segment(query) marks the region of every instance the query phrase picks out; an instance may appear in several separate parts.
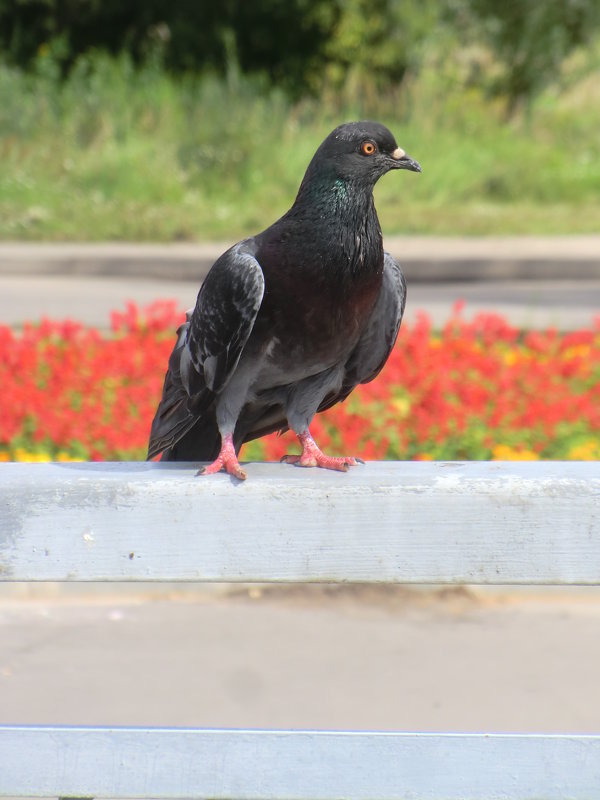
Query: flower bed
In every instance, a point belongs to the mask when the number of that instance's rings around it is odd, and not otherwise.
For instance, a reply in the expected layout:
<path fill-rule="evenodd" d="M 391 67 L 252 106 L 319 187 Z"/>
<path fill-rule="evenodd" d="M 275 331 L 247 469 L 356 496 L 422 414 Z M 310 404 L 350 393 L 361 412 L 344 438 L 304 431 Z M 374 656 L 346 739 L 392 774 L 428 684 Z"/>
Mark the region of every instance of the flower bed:
<path fill-rule="evenodd" d="M 320 446 L 333 454 L 353 454 L 368 459 L 600 459 L 600 319 L 594 328 L 563 334 L 554 330 L 521 332 L 496 315 L 479 315 L 467 322 L 458 306 L 442 331 L 435 333 L 424 314 L 411 326 L 403 325 L 395 350 L 378 379 L 356 390 L 346 401 L 314 419 L 313 433 Z M 0 460 L 143 460 L 150 424 L 161 392 L 164 372 L 174 341 L 174 330 L 184 317 L 171 302 L 159 302 L 141 311 L 133 305 L 112 314 L 110 336 L 69 320 L 29 324 L 19 333 L 0 325 Z M 297 445 L 291 433 L 247 444 L 241 458 L 274 460 Z"/>

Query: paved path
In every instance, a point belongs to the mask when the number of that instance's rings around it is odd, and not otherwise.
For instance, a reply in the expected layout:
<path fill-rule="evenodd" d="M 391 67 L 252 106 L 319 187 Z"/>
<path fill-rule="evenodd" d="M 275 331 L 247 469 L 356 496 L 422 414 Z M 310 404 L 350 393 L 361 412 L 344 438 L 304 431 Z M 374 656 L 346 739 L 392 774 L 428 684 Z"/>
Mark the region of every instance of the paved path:
<path fill-rule="evenodd" d="M 424 310 L 438 327 L 446 321 L 456 300 L 466 300 L 465 313 L 498 312 L 518 327 L 541 328 L 552 326 L 567 330 L 591 325 L 600 311 L 600 236 L 542 239 L 535 237 L 511 237 L 500 239 L 428 239 L 420 237 L 397 237 L 386 240 L 387 247 L 401 259 L 409 281 L 408 321 L 413 321 L 419 311 Z M 144 305 L 161 298 L 174 299 L 183 309 L 193 305 L 202 278 L 225 244 L 136 245 L 138 244 L 0 244 L 0 323 L 18 325 L 45 315 L 57 318 L 72 317 L 99 327 L 108 327 L 110 310 L 122 308 L 128 299 Z"/>
<path fill-rule="evenodd" d="M 420 311 L 425 311 L 436 326 L 443 325 L 450 315 L 455 301 L 462 300 L 466 302 L 464 313 L 469 317 L 478 312 L 493 312 L 501 314 L 513 324 L 523 328 L 543 328 L 551 326 L 566 330 L 590 326 L 600 313 L 600 279 L 573 281 L 509 281 L 417 283 L 409 285 L 406 320 L 412 322 Z M 174 299 L 181 308 L 186 309 L 194 305 L 199 286 L 198 282 L 180 281 L 48 275 L 42 276 L 0 276 L 0 323 L 18 326 L 27 320 L 38 320 L 42 315 L 60 319 L 70 317 L 101 328 L 108 328 L 111 310 L 123 308 L 130 299 L 143 306 L 157 299 Z"/>
<path fill-rule="evenodd" d="M 399 259 L 410 281 L 466 280 L 565 279 L 597 279 L 600 275 L 600 235 L 550 237 L 524 236 L 502 237 L 443 237 L 397 236 L 384 238 L 386 248 Z M 132 277 L 200 280 L 214 261 L 231 243 L 183 243 L 161 244 L 115 243 L 0 243 L 0 274 L 48 274 L 113 275 Z"/>
<path fill-rule="evenodd" d="M 426 592 L 345 587 L 335 590 L 317 587 L 267 590 L 263 595 L 258 587 L 236 596 L 196 590 L 176 601 L 155 598 L 145 604 L 139 594 L 18 601 L 5 597 L 0 603 L 0 723 L 126 724 L 422 730 L 599 733 L 600 727 L 598 668 L 600 661 L 600 603 L 597 591 L 524 594 L 472 594 L 460 589 Z"/>

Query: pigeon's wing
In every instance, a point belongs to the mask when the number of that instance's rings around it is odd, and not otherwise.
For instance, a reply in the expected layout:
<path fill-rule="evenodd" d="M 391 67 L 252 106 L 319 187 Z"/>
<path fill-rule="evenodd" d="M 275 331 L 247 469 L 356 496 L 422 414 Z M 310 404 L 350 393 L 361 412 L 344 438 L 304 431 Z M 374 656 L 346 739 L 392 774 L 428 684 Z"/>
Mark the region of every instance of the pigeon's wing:
<path fill-rule="evenodd" d="M 264 293 L 264 277 L 263 272 L 253 252 L 252 240 L 247 240 L 236 245 L 220 257 L 211 269 L 199 292 L 196 305 L 191 317 L 187 341 L 187 346 L 193 367 L 203 377 L 207 387 L 216 394 L 221 391 L 231 377 L 252 330 Z"/>
<path fill-rule="evenodd" d="M 406 283 L 400 266 L 387 251 L 384 255 L 384 269 L 381 289 L 368 322 L 357 344 L 346 363 L 342 385 L 338 393 L 325 397 L 318 410 L 323 411 L 347 397 L 358 384 L 370 382 L 377 376 L 385 364 L 395 344 L 404 312 L 406 300 Z"/>
<path fill-rule="evenodd" d="M 149 459 L 173 446 L 190 431 L 214 403 L 215 396 L 221 392 L 234 372 L 254 324 L 264 294 L 264 278 L 262 270 L 253 253 L 252 240 L 245 240 L 227 251 L 214 264 L 201 287 L 194 310 L 188 316 L 186 323 L 179 328 L 177 341 L 170 358 L 161 401 L 152 424 L 148 452 Z M 202 460 L 202 444 L 199 440 L 197 459 Z"/>
<path fill-rule="evenodd" d="M 191 315 L 189 310 L 186 321 L 177 330 L 177 340 L 169 359 L 163 386 L 162 396 L 152 423 L 149 441 L 147 458 L 151 459 L 160 453 L 174 446 L 193 425 L 202 405 L 209 406 L 211 401 L 208 390 L 202 391 L 202 386 L 198 386 L 194 404 L 184 385 L 182 377 L 182 361 L 189 361 L 189 357 L 184 358 Z"/>

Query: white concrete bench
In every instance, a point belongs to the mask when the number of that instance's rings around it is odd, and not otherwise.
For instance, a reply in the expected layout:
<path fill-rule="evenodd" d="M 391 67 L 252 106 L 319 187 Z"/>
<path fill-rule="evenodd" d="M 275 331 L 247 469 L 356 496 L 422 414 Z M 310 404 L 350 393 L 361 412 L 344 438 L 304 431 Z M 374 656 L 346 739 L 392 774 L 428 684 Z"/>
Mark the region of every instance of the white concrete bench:
<path fill-rule="evenodd" d="M 0 579 L 18 581 L 297 581 L 507 584 L 600 584 L 600 466 L 595 463 L 372 463 L 343 474 L 264 464 L 250 464 L 248 481 L 240 485 L 225 475 L 198 479 L 192 466 L 143 464 L 0 464 Z M 0 726 L 0 797 L 212 798 L 394 800 L 598 800 L 600 796 L 600 735 L 421 734 L 409 733 L 20 726 Z"/>

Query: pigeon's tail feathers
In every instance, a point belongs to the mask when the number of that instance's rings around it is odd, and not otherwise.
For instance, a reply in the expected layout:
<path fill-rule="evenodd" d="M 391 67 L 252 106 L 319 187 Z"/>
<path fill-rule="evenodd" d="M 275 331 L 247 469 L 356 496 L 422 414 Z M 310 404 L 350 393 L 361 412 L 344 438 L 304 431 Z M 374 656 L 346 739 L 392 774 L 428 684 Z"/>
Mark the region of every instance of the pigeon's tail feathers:
<path fill-rule="evenodd" d="M 186 342 L 189 322 L 189 320 L 177 329 L 177 341 L 169 359 L 168 369 L 164 381 L 162 397 L 152 423 L 149 441 L 147 459 L 151 460 L 162 452 L 162 460 L 184 460 L 184 456 L 178 454 L 181 450 L 189 450 L 180 446 L 181 440 L 194 428 L 213 402 L 213 394 L 206 387 L 202 377 L 192 366 Z M 204 460 L 206 447 L 201 447 L 202 437 L 198 442 L 197 452 L 190 456 L 193 460 Z M 212 440 L 212 426 L 217 430 L 213 412 L 206 415 L 208 419 L 213 418 L 210 430 L 206 431 L 208 439 Z"/>
<path fill-rule="evenodd" d="M 202 461 L 211 462 L 215 460 L 220 452 L 221 438 L 218 428 L 214 411 L 194 420 L 193 424 L 180 436 L 174 444 L 163 451 L 161 461 Z"/>
<path fill-rule="evenodd" d="M 185 403 L 182 399 L 173 403 L 165 412 L 161 413 L 164 403 L 160 404 L 152 426 L 148 449 L 147 460 L 151 460 L 161 453 L 167 454 L 193 426 L 197 420 L 187 409 Z M 164 454 L 162 460 L 169 460 Z"/>

